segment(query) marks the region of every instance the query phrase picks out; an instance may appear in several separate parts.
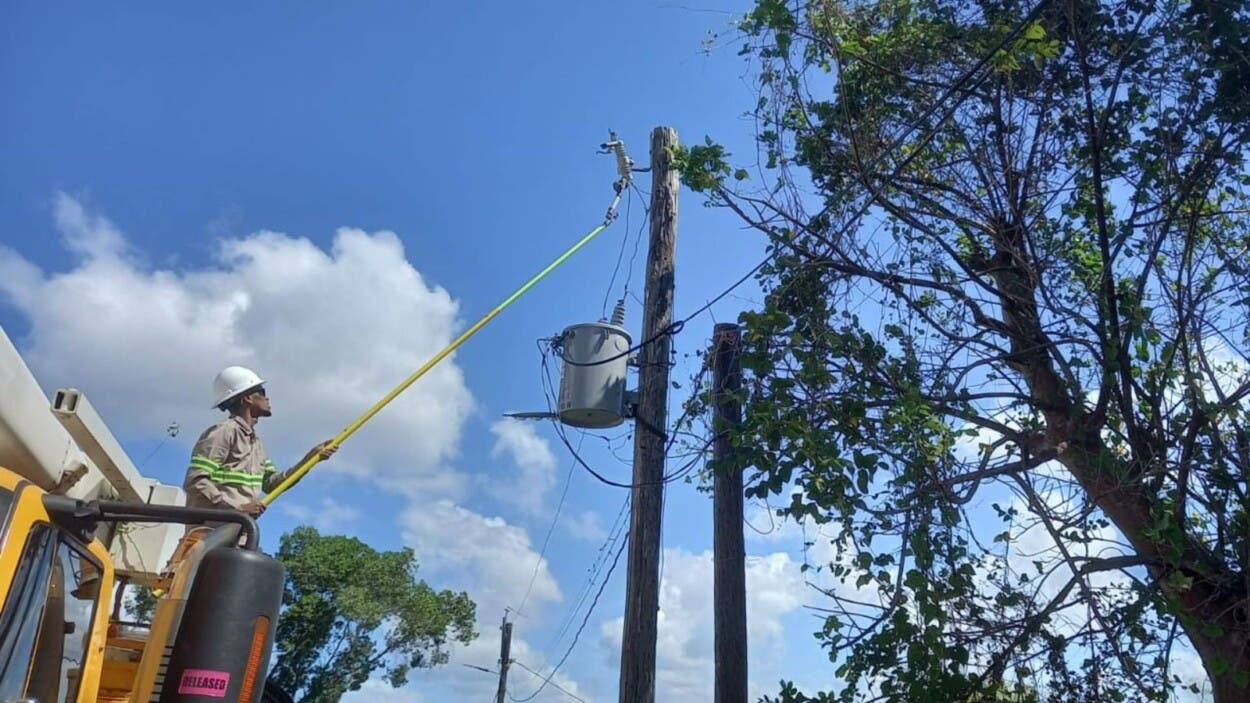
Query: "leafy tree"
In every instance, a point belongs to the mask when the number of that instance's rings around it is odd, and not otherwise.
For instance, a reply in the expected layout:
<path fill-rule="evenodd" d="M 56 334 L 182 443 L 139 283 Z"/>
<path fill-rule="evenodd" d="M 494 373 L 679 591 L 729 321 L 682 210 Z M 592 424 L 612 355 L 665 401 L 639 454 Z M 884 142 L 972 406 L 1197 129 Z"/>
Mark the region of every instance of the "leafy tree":
<path fill-rule="evenodd" d="M 1250 459 L 1250 337 L 1246 150 L 1250 129 L 1250 10 L 1244 0 L 976 0 L 759 0 L 738 26 L 761 87 L 756 112 L 761 161 L 746 173 L 714 142 L 677 152 L 686 182 L 770 237 L 772 258 L 760 273 L 767 295 L 762 308 L 744 315 L 745 420 L 736 439 L 754 497 L 784 496 L 783 515 L 819 524 L 837 555 L 824 567 L 845 584 L 828 592 L 828 615 L 819 633 L 844 687 L 809 698 L 786 684 L 780 701 L 852 700 L 871 691 L 875 700 L 985 701 L 1020 680 L 1051 701 L 1165 700 L 1179 682 L 1169 668 L 1176 643 L 1187 640 L 1202 659 L 1218 703 L 1250 698 L 1250 506 L 1246 477 Z M 1027 555 L 1016 542 L 1026 529 L 1049 536 L 1049 546 Z"/>
<path fill-rule="evenodd" d="M 152 589 L 145 586 L 138 586 L 130 593 L 126 603 L 128 616 L 134 620 L 139 622 L 150 623 L 154 615 L 157 599 Z"/>
<path fill-rule="evenodd" d="M 303 703 L 335 703 L 348 691 L 357 689 L 376 671 L 381 669 L 392 686 L 403 686 L 411 669 L 439 665 L 448 661 L 447 645 L 452 639 L 466 644 L 474 638 L 475 605 L 464 592 L 436 591 L 415 577 L 418 562 L 410 549 L 378 552 L 354 537 L 322 535 L 312 527 L 302 526 L 283 536 L 277 558 L 287 567 L 284 608 L 277 630 L 277 659 L 270 678 Z"/>
<path fill-rule="evenodd" d="M 415 578 L 418 563 L 411 549 L 380 553 L 355 538 L 324 535 L 305 525 L 282 537 L 278 558 L 286 569 L 283 609 L 276 634 L 277 658 L 269 677 L 285 691 L 299 696 L 300 703 L 333 703 L 348 691 L 357 689 L 380 668 L 394 687 L 403 686 L 411 668 L 432 667 L 447 662 L 446 644 L 452 639 L 466 644 L 474 638 L 475 605 L 465 593 L 437 592 Z M 126 603 L 129 616 L 141 622 L 150 622 L 158 600 L 148 586 L 133 588 Z"/>

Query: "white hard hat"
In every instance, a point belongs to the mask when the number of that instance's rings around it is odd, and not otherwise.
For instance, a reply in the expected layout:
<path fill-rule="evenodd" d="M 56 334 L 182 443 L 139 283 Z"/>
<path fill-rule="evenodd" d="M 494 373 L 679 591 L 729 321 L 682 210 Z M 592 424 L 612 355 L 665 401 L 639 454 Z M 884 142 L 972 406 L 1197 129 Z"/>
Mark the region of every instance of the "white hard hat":
<path fill-rule="evenodd" d="M 229 366 L 221 371 L 212 382 L 212 392 L 214 400 L 212 407 L 217 408 L 244 392 L 262 385 L 264 381 L 253 371 L 247 368 L 239 366 Z"/>

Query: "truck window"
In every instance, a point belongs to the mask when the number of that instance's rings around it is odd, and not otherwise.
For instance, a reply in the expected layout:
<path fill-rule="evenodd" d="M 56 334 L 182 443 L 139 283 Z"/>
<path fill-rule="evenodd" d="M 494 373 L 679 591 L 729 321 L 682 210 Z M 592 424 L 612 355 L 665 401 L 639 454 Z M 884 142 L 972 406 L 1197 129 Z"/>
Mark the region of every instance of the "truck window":
<path fill-rule="evenodd" d="M 37 525 L 32 529 L 8 602 L 0 619 L 0 675 L 0 701 L 31 698 L 42 703 L 71 703 L 76 700 L 77 686 L 94 616 L 100 566 L 59 531 L 47 525 Z"/>
<path fill-rule="evenodd" d="M 7 532 L 8 516 L 14 497 L 13 492 L 6 489 L 0 488 L 0 542 L 2 542 L 4 534 Z"/>
<path fill-rule="evenodd" d="M 47 620 L 47 638 L 59 637 L 62 641 L 59 657 L 53 660 L 58 666 L 53 674 L 60 687 L 60 697 L 49 699 L 64 703 L 73 703 L 77 697 L 77 685 L 90 639 L 95 612 L 101 566 L 63 535 L 57 553 L 57 567 L 53 572 L 53 585 L 50 591 L 49 603 L 51 607 L 51 594 L 59 582 L 61 594 L 64 599 L 59 618 Z"/>
<path fill-rule="evenodd" d="M 32 667 L 37 639 L 54 558 L 56 545 L 52 529 L 47 525 L 37 525 L 30 532 L 15 574 L 8 598 L 0 615 L 0 701 L 16 700 L 26 697 L 27 680 Z"/>

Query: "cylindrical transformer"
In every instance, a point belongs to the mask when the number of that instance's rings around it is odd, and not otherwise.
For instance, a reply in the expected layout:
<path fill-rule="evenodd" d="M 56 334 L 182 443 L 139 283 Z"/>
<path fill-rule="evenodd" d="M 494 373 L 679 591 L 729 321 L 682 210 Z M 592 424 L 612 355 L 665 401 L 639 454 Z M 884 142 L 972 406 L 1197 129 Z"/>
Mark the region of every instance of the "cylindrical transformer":
<path fill-rule="evenodd" d="M 207 552 L 196 575 L 172 651 L 159 701 L 163 703 L 257 703 L 264 687 L 283 592 L 284 568 L 279 561 L 259 552 L 223 546 Z"/>
<path fill-rule="evenodd" d="M 572 325 L 565 329 L 561 337 L 561 345 L 564 359 L 558 404 L 558 416 L 561 423 L 582 428 L 606 428 L 623 423 L 629 352 L 632 338 L 623 327 L 605 322 L 596 322 Z"/>

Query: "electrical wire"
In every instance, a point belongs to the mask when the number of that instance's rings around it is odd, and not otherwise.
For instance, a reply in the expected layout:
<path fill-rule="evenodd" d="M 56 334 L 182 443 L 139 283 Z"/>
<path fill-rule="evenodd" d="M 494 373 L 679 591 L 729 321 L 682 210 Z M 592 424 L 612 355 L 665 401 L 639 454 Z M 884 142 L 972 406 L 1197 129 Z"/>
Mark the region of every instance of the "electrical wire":
<path fill-rule="evenodd" d="M 571 462 L 561 494 L 550 525 L 546 533 L 524 596 L 517 610 L 518 613 L 522 613 L 530 595 L 551 537 L 560 515 L 571 484 L 572 478 L 576 464 Z M 584 432 L 578 443 L 579 450 L 585 436 Z"/>
<path fill-rule="evenodd" d="M 582 703 L 587 703 L 584 699 L 572 693 L 553 682 L 550 682 L 550 685 L 571 698 Z M 535 671 L 519 660 L 513 659 L 510 662 L 517 665 L 537 678 L 543 678 L 543 675 Z M 514 701 L 518 699 L 510 695 Z"/>
<path fill-rule="evenodd" d="M 580 362 L 569 359 L 563 352 L 561 347 L 560 355 L 562 362 L 574 367 L 591 367 L 610 363 L 629 356 L 641 350 L 664 336 L 674 336 L 680 333 L 688 322 L 701 315 L 744 283 L 754 276 L 775 257 L 775 253 L 771 253 L 763 259 L 728 287 L 694 311 L 683 318 L 671 323 L 645 340 L 615 355 L 591 362 Z M 549 339 L 554 346 L 559 346 L 561 340 L 558 336 Z"/>
<path fill-rule="evenodd" d="M 594 362 L 573 362 L 561 352 L 562 362 L 574 366 L 594 366 L 613 362 L 636 352 L 666 335 L 675 335 L 681 332 L 687 322 L 704 313 L 762 270 L 779 252 L 781 248 L 776 248 L 728 287 L 687 316 L 666 326 L 640 343 L 617 355 Z M 934 114 L 957 92 L 963 93 L 948 106 L 947 112 L 937 124 L 944 122 L 977 86 L 964 89 L 963 84 L 970 82 L 988 63 L 997 52 L 1038 17 L 1049 0 L 1041 0 L 1019 24 L 990 52 L 948 88 L 945 94 L 935 102 L 925 118 Z M 573 650 L 628 542 L 627 532 L 616 553 L 608 573 L 568 649 L 535 692 L 524 698 L 512 698 L 518 703 L 524 703 L 536 697 L 551 680 Z M 627 484 L 613 481 L 601 475 L 586 463 L 566 437 L 559 424 L 553 422 L 558 435 L 577 462 L 598 480 L 612 486 L 631 489 L 650 484 Z M 921 140 L 921 147 L 912 151 L 894 169 L 895 174 L 901 173 L 922 151 L 924 146 L 937 134 L 937 126 L 928 128 Z M 915 131 L 916 127 L 911 127 L 896 138 L 871 164 L 874 169 L 907 138 Z M 848 223 L 855 221 L 874 205 L 878 197 L 874 191 L 849 219 Z M 689 464 L 658 483 L 666 483 L 686 473 L 702 455 L 702 450 Z M 550 386 L 550 376 L 546 353 L 543 353 L 543 366 L 546 382 Z M 552 344 L 553 348 L 558 344 L 558 340 Z M 625 291 L 628 297 L 628 282 Z M 977 83 L 984 81 L 984 76 Z"/>
<path fill-rule="evenodd" d="M 559 437 L 566 447 L 573 455 L 578 464 L 600 482 L 613 487 L 628 489 L 666 485 L 682 479 L 690 474 L 712 444 L 714 440 L 709 439 L 693 458 L 672 473 L 666 474 L 659 480 L 636 483 L 626 483 L 615 481 L 604 476 L 588 464 L 574 449 L 571 444 L 563 434 L 558 432 Z"/>
<path fill-rule="evenodd" d="M 517 703 L 526 703 L 534 698 L 549 684 L 551 680 L 568 658 L 577 644 L 589 620 L 619 561 L 621 555 L 628 544 L 628 534 L 626 533 L 614 557 L 608 572 L 585 615 L 568 648 L 544 680 L 543 684 L 531 694 L 523 698 L 511 697 Z"/>
<path fill-rule="evenodd" d="M 555 433 L 579 465 L 600 482 L 613 487 L 631 489 L 635 488 L 668 484 L 687 476 L 712 443 L 711 438 L 700 448 L 693 459 L 674 472 L 663 476 L 660 480 L 638 483 L 626 483 L 612 480 L 595 469 L 584 459 L 569 440 L 562 424 L 554 419 L 553 408 L 553 394 L 550 368 L 548 362 L 548 356 L 544 351 L 542 359 L 544 390 L 548 405 L 548 411 L 553 417 L 551 423 Z M 670 451 L 676 438 L 676 433 L 667 441 L 666 454 Z M 539 340 L 540 350 L 542 340 Z"/>
<path fill-rule="evenodd" d="M 649 195 L 643 193 L 636 183 L 631 181 L 631 189 L 639 194 L 643 209 L 644 216 L 634 236 L 634 246 L 626 273 L 623 297 L 628 298 L 630 294 L 630 286 L 640 248 L 643 233 L 647 228 L 650 218 L 650 207 L 648 203 Z"/>
<path fill-rule="evenodd" d="M 770 523 L 770 528 L 766 531 L 756 528 L 744 514 L 743 523 L 749 527 L 753 531 L 762 536 L 767 536 L 772 534 L 779 529 L 773 515 L 773 511 L 766 498 L 763 502 L 765 514 L 769 517 Z"/>
<path fill-rule="evenodd" d="M 553 421 L 553 429 L 578 463 L 600 482 L 616 487 L 625 488 L 667 484 L 683 478 L 689 474 L 699 459 L 703 457 L 713 440 L 708 438 L 696 452 L 693 459 L 671 474 L 667 474 L 658 482 L 646 482 L 639 484 L 627 484 L 609 479 L 593 468 L 581 457 L 579 449 L 575 449 L 569 441 L 563 427 L 560 423 Z M 542 345 L 543 340 L 539 340 L 538 344 L 542 355 L 542 377 L 544 392 L 550 414 L 554 403 L 554 391 L 548 359 Z M 665 455 L 670 455 L 679 435 L 679 429 L 690 416 L 693 406 L 687 404 L 682 414 L 672 425 L 673 431 L 668 433 Z M 698 387 L 702 382 L 703 377 L 710 368 L 710 359 L 706 355 L 700 369 L 691 380 L 693 386 Z"/>
<path fill-rule="evenodd" d="M 621 244 L 613 271 L 605 292 L 602 307 L 601 317 L 607 319 L 608 303 L 624 258 L 624 253 L 628 244 L 628 234 L 630 230 L 630 221 L 634 188 L 627 193 L 625 213 L 625 223 L 626 236 L 622 237 Z M 626 283 L 626 292 L 628 289 L 628 283 Z"/>
<path fill-rule="evenodd" d="M 170 438 L 176 437 L 179 433 L 181 428 L 177 421 L 173 421 L 165 428 L 165 435 L 157 445 L 139 463 L 137 468 L 142 469 L 146 466 L 147 462 L 165 445 Z"/>
<path fill-rule="evenodd" d="M 934 103 L 926 114 L 896 138 L 863 170 L 867 172 L 879 167 L 901 143 L 918 129 L 920 125 L 946 105 L 946 112 L 936 124 L 943 124 L 986 77 L 982 76 L 972 87 L 963 87 L 992 60 L 996 54 L 1030 24 L 1038 18 L 1049 0 L 1040 0 L 1025 18 L 1003 38 L 995 48 L 984 56 L 970 69 L 959 77 Z M 680 320 L 672 323 L 638 344 L 619 354 L 592 362 L 578 362 L 562 358 L 565 363 L 574 366 L 593 366 L 610 363 L 633 354 L 662 337 L 679 334 L 687 323 L 705 312 L 754 276 L 778 255 L 782 248 L 777 247 L 738 279 L 700 307 Z M 892 170 L 895 176 L 900 173 L 923 152 L 923 148 L 937 134 L 937 126 L 927 127 L 919 148 L 913 150 Z M 848 219 L 848 225 L 838 236 L 849 230 L 850 225 L 875 204 L 878 196 L 875 191 L 856 210 Z M 792 243 L 782 240 L 785 245 L 799 253 Z M 947 105 L 956 92 L 960 95 Z"/>
<path fill-rule="evenodd" d="M 594 561 L 587 571 L 588 577 L 579 591 L 575 604 L 564 619 L 558 632 L 546 647 L 553 650 L 561 641 L 572 625 L 607 563 L 608 557 L 622 535 L 627 523 L 628 509 L 631 503 L 629 494 L 627 494 L 603 544 L 598 550 Z"/>
<path fill-rule="evenodd" d="M 970 88 L 965 86 L 1011 41 L 1030 24 L 1037 20 L 1051 0 L 1040 0 L 1030 12 L 990 51 L 981 57 L 979 61 L 948 87 L 946 91 L 933 102 L 929 110 L 883 148 L 867 167 L 860 169 L 861 173 L 869 173 L 878 167 L 909 137 L 949 102 L 945 112 L 937 122 L 926 128 L 918 146 L 910 151 L 893 169 L 891 178 L 896 177 L 906 169 L 924 150 L 937 133 L 939 125 L 945 122 L 988 76 L 983 74 Z M 879 197 L 880 190 L 873 190 L 861 205 L 846 219 L 847 223 L 832 239 L 838 239 L 852 228 L 855 222 L 873 206 Z M 781 247 L 777 247 L 749 272 L 702 308 L 699 313 L 724 297 L 777 256 Z M 804 254 L 790 240 L 775 239 L 797 253 Z M 832 206 L 828 204 L 814 220 L 828 212 Z"/>
<path fill-rule="evenodd" d="M 519 287 L 460 335 L 411 374 L 330 440 L 327 446 L 338 447 L 397 397 L 521 297 L 611 225 L 616 218 L 616 208 L 620 201 L 622 192 L 632 180 L 628 167 L 630 162 L 622 146 L 618 141 L 615 149 L 621 179 L 614 183 L 615 194 L 602 221 Z M 282 481 L 262 498 L 260 502 L 269 505 L 297 483 L 321 460 L 320 453 L 314 452 L 298 466 Z"/>

